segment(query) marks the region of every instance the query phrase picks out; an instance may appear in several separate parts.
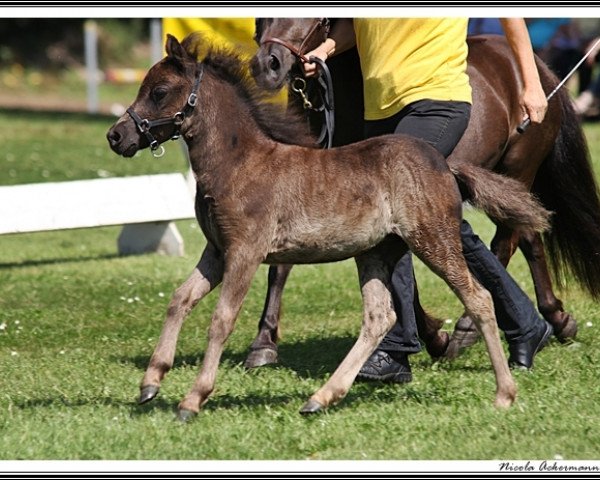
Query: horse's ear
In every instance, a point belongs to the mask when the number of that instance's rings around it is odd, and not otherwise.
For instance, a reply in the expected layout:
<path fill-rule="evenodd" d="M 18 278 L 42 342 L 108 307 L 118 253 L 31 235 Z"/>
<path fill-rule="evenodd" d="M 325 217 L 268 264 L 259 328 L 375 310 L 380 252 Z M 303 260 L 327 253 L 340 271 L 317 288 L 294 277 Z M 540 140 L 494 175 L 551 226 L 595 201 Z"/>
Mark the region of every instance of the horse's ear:
<path fill-rule="evenodd" d="M 264 19 L 260 18 L 255 18 L 255 29 L 253 37 L 253 39 L 256 43 L 260 45 L 260 39 L 262 35 L 264 22 Z"/>
<path fill-rule="evenodd" d="M 185 50 L 176 38 L 172 34 L 167 34 L 167 37 L 165 49 L 168 56 L 182 63 L 184 63 L 188 56 L 187 52 Z"/>

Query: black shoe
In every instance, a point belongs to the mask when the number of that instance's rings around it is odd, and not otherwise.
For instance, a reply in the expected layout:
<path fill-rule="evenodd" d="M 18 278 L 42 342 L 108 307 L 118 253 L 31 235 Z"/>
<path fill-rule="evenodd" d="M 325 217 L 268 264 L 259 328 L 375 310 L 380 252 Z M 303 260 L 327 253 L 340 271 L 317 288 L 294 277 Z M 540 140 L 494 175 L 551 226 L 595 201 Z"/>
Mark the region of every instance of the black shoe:
<path fill-rule="evenodd" d="M 412 381 L 412 377 L 411 368 L 408 360 L 408 356 L 404 353 L 398 352 L 389 353 L 382 350 L 376 350 L 367 360 L 359 372 L 357 378 L 362 380 L 379 381 L 398 383 L 407 383 Z"/>
<path fill-rule="evenodd" d="M 511 344 L 510 342 L 508 347 L 509 353 L 509 357 L 508 361 L 510 368 L 529 369 L 532 367 L 534 358 L 537 352 L 544 348 L 553 332 L 553 327 L 547 322 L 543 320 L 543 326 L 536 335 L 532 336 L 528 341 Z"/>

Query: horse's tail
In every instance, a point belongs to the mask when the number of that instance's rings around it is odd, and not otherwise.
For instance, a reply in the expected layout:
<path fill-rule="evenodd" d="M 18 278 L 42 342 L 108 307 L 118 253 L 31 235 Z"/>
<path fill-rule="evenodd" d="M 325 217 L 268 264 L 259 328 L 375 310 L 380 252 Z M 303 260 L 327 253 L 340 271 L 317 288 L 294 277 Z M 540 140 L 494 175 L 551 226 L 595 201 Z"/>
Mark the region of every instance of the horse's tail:
<path fill-rule="evenodd" d="M 476 207 L 481 209 L 495 222 L 513 228 L 527 231 L 542 232 L 548 229 L 550 225 L 549 217 L 551 213 L 547 210 L 530 194 L 522 183 L 514 179 L 471 164 L 464 164 L 451 165 L 451 170 L 457 179 L 463 197 Z"/>
<path fill-rule="evenodd" d="M 551 221 L 551 230 L 544 232 L 544 241 L 553 274 L 558 285 L 565 285 L 565 274 L 569 273 L 595 298 L 600 298 L 600 199 L 587 145 L 579 119 L 571 104 L 567 91 L 563 89 L 558 96 L 560 103 L 562 116 L 559 134 L 552 151 L 540 166 L 533 185 L 532 190 L 545 206 L 554 212 Z"/>

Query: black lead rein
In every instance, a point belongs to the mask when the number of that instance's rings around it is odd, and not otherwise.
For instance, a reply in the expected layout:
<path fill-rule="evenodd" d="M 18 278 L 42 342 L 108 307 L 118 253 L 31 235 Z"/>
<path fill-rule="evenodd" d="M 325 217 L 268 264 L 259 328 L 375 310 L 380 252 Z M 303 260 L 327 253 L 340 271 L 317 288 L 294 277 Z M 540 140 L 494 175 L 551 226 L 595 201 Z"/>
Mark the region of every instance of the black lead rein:
<path fill-rule="evenodd" d="M 320 94 L 322 102 L 322 106 L 316 111 L 323 111 L 324 123 L 317 143 L 323 147 L 328 149 L 332 147 L 333 137 L 335 128 L 334 109 L 334 96 L 331 75 L 328 67 L 324 61 L 316 57 L 310 57 L 309 61 L 317 63 L 321 69 L 322 73 L 317 80 L 321 87 Z"/>
<path fill-rule="evenodd" d="M 154 120 L 142 119 L 131 107 L 126 110 L 137 126 L 141 133 L 145 135 L 149 143 L 150 148 L 155 157 L 161 157 L 164 153 L 164 149 L 151 133 L 151 129 L 158 126 L 167 125 L 172 125 L 176 128 L 170 139 L 175 140 L 180 137 L 180 130 L 184 121 L 192 112 L 197 104 L 197 94 L 204 70 L 202 64 L 199 64 L 192 90 L 183 109 L 176 113 L 171 117 L 165 117 Z M 162 150 L 160 154 L 153 153 L 160 147 Z"/>

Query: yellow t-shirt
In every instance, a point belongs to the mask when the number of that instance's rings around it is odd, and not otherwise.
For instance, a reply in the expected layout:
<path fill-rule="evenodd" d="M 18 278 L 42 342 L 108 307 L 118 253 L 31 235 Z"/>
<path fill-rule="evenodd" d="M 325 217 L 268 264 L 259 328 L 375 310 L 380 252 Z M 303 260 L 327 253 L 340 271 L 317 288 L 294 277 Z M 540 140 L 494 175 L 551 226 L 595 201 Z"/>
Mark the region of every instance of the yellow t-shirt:
<path fill-rule="evenodd" d="M 412 102 L 424 99 L 460 101 L 471 103 L 471 89 L 466 71 L 468 48 L 466 42 L 468 18 L 363 18 L 354 20 L 354 28 L 364 81 L 365 107 L 365 120 L 376 120 L 390 117 Z"/>

